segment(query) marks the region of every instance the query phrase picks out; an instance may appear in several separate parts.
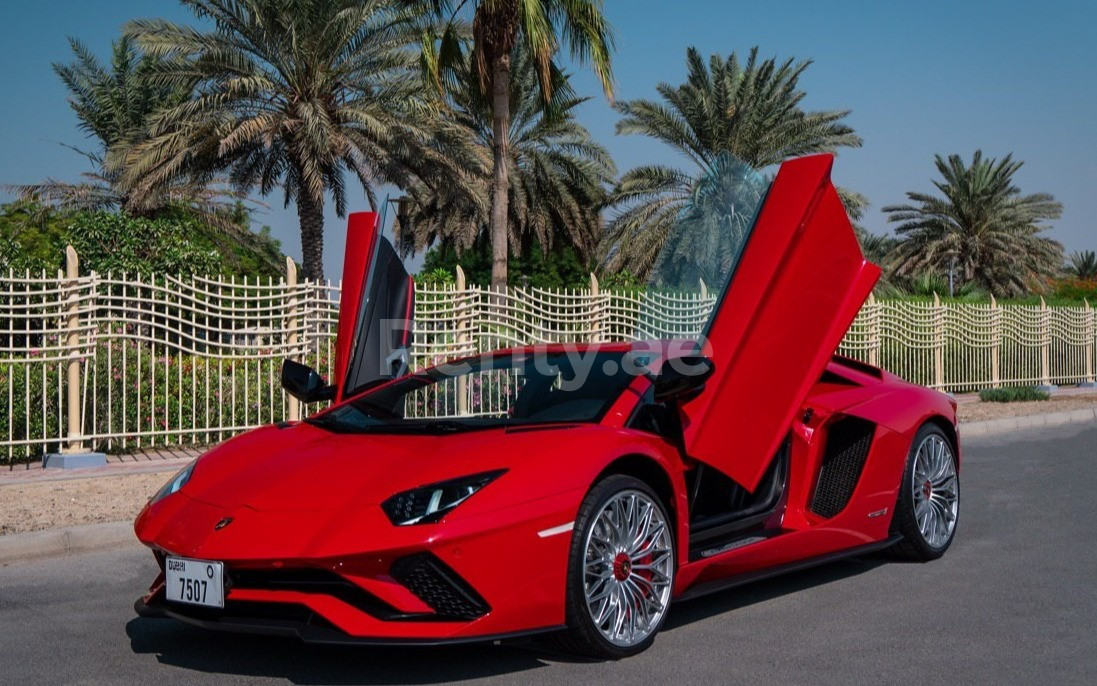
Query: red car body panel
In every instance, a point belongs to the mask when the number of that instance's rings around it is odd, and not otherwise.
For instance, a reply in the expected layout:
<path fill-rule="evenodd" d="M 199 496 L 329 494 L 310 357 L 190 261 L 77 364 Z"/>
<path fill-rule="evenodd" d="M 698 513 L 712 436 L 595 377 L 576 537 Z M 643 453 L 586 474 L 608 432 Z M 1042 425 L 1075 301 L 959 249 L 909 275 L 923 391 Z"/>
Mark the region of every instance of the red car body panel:
<path fill-rule="evenodd" d="M 563 423 L 440 434 L 335 433 L 308 423 L 265 427 L 237 436 L 204 454 L 181 491 L 147 504 L 134 523 L 138 538 L 158 554 L 222 561 L 232 573 L 225 602 L 236 607 L 304 607 L 311 618 L 285 631 L 313 640 L 437 642 L 492 638 L 563 626 L 571 530 L 584 497 L 603 475 L 623 470 L 652 477 L 675 524 L 678 565 L 674 597 L 688 596 L 782 568 L 892 541 L 891 520 L 905 461 L 916 431 L 926 422 L 939 423 L 957 444 L 955 404 L 942 394 L 913 385 L 865 364 L 832 356 L 836 345 L 879 273 L 861 255 L 829 179 L 830 159 L 811 158 L 782 166 L 737 272 L 708 331 L 715 371 L 702 394 L 682 406 L 685 445 L 631 425 L 653 382 L 649 376 L 636 376 L 596 423 Z M 783 498 L 766 523 L 769 538 L 740 547 L 691 555 L 689 476 L 704 462 L 753 490 L 785 439 L 788 443 L 788 474 Z M 831 517 L 820 516 L 812 506 L 831 431 L 849 419 L 872 423 L 872 442 L 847 505 Z M 397 526 L 382 510 L 383 501 L 407 489 L 496 470 L 507 471 L 434 523 Z M 431 601 L 397 578 L 397 563 L 428 553 L 482 599 L 488 610 L 475 617 L 451 622 Z M 659 361 L 692 353 L 691 344 L 663 340 L 654 344 L 548 345 L 494 354 L 645 350 Z M 354 330 L 355 294 L 368 289 L 345 276 L 336 382 L 342 382 L 353 346 L 345 332 Z M 215 628 L 232 628 L 228 617 L 196 615 L 165 601 L 162 574 L 140 606 Z M 338 592 L 308 586 L 242 583 L 250 571 L 274 576 L 306 570 L 337 579 Z M 360 216 L 351 225 L 367 226 L 353 242 L 355 252 L 376 238 L 376 220 Z M 368 259 L 354 263 L 361 273 L 368 272 Z"/>

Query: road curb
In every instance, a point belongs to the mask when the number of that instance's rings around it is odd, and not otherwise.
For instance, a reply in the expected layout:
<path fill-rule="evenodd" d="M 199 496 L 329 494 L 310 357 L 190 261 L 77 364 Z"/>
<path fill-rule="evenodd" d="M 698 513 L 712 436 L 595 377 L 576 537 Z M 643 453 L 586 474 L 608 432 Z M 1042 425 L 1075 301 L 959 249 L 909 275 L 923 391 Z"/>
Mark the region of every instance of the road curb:
<path fill-rule="evenodd" d="M 1076 410 L 1005 418 L 968 423 L 961 423 L 960 428 L 960 433 L 962 437 L 986 436 L 1039 427 L 1057 426 L 1080 423 L 1097 423 L 1097 408 L 1084 408 Z"/>
<path fill-rule="evenodd" d="M 0 564 L 25 561 L 43 558 L 120 548 L 141 545 L 134 534 L 132 522 L 114 522 L 86 525 L 19 534 L 8 535 L 0 537 Z"/>

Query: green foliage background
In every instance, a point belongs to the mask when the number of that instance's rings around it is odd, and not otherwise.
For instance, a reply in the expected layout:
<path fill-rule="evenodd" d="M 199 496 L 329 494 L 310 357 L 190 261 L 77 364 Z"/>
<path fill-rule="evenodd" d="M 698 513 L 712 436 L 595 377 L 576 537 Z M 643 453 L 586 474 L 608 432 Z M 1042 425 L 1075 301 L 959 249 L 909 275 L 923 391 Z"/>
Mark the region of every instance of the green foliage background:
<path fill-rule="evenodd" d="M 988 389 L 984 389 L 979 392 L 980 400 L 984 402 L 997 402 L 1002 403 L 1036 401 L 1047 401 L 1050 397 L 1049 393 L 1030 386 L 1010 387 Z"/>
<path fill-rule="evenodd" d="M 185 210 L 175 210 L 157 218 L 134 217 L 120 212 L 57 212 L 29 203 L 22 202 L 0 206 L 0 269 L 51 273 L 64 267 L 64 246 L 72 244 L 80 258 L 82 274 L 115 272 L 213 275 L 281 276 L 284 269 L 280 243 L 270 236 L 268 227 L 241 240 L 204 223 Z M 247 215 L 241 209 L 235 221 L 247 222 Z"/>
<path fill-rule="evenodd" d="M 547 252 L 536 246 L 510 257 L 509 285 L 542 288 L 570 288 L 581 289 L 590 287 L 591 265 L 586 264 L 573 247 L 560 245 Z M 484 240 L 479 240 L 473 248 L 459 255 L 454 248 L 446 246 L 433 248 L 427 252 L 419 277 L 421 283 L 451 283 L 457 265 L 461 266 L 470 285 L 490 285 L 492 264 L 490 245 Z"/>

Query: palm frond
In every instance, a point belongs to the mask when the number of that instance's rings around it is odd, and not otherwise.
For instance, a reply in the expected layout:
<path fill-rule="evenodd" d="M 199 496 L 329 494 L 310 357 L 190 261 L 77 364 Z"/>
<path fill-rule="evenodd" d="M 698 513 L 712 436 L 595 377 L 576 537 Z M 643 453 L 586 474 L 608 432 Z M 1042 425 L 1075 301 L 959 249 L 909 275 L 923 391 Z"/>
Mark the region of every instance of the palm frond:
<path fill-rule="evenodd" d="M 584 100 L 575 96 L 566 75 L 554 67 L 550 72 L 552 98 L 547 104 L 543 100 L 537 60 L 515 47 L 511 85 L 509 243 L 515 251 L 536 245 L 548 250 L 559 240 L 576 248 L 581 256 L 590 255 L 601 231 L 600 213 L 616 171 L 608 151 L 592 139 L 589 132 L 575 120 L 576 109 Z M 408 189 L 417 202 L 408 228 L 412 235 L 402 237 L 402 244 L 421 249 L 433 243 L 451 245 L 460 251 L 471 247 L 487 235 L 490 220 L 493 140 L 491 107 L 482 96 L 471 58 L 458 71 L 457 86 L 447 89 L 447 102 L 432 145 L 421 152 L 418 180 Z"/>
<path fill-rule="evenodd" d="M 166 179 L 224 172 L 239 192 L 265 195 L 281 190 L 286 203 L 307 199 L 309 235 L 301 219 L 306 277 L 322 276 L 322 221 L 325 198 L 330 198 L 340 216 L 349 206 L 347 174 L 363 186 L 365 198 L 375 204 L 374 184 L 387 183 L 407 184 L 411 174 L 406 161 L 412 151 L 428 143 L 433 106 L 421 87 L 419 56 L 413 49 L 431 29 L 430 6 L 396 0 L 334 0 L 270 2 L 263 0 L 183 0 L 185 5 L 213 28 L 199 29 L 161 20 L 131 21 L 125 32 L 158 60 L 154 73 L 156 84 L 191 87 L 194 96 L 158 113 L 151 123 L 150 136 L 132 147 L 122 162 L 124 182 L 138 193 L 150 192 Z"/>
<path fill-rule="evenodd" d="M 610 201 L 618 213 L 610 220 L 602 244 L 603 268 L 610 272 L 623 267 L 642 277 L 650 272 L 673 224 L 689 204 L 702 179 L 719 177 L 721 167 L 734 157 L 759 170 L 793 157 L 860 146 L 862 141 L 844 121 L 849 111 L 806 111 L 800 106 L 804 95 L 798 83 L 811 61 L 759 59 L 757 47 L 751 50 L 744 64 L 734 52 L 726 58 L 715 53 L 706 62 L 694 47 L 686 55 L 687 77 L 682 85 L 661 84 L 656 88 L 660 100 L 637 100 L 618 103 L 617 133 L 647 136 L 668 145 L 695 165 L 687 172 L 661 167 L 644 167 L 630 171 L 620 181 Z M 867 201 L 856 193 L 843 190 L 843 199 L 852 217 L 857 220 Z"/>

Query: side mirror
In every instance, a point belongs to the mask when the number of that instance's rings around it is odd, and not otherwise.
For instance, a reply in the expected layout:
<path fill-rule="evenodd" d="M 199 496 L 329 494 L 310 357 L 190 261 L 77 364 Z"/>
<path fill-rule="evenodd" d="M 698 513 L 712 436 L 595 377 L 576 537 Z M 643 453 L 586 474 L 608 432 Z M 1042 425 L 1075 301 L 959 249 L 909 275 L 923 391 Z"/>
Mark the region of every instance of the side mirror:
<path fill-rule="evenodd" d="M 285 391 L 298 400 L 305 403 L 310 403 L 331 400 L 335 398 L 335 387 L 327 385 L 323 378 L 311 367 L 291 360 L 284 360 L 281 372 L 281 385 Z"/>
<path fill-rule="evenodd" d="M 706 381 L 714 374 L 715 367 L 712 361 L 702 356 L 697 355 L 673 358 L 665 362 L 661 370 L 654 380 L 654 398 L 656 402 L 666 402 L 673 401 L 681 404 L 693 399 L 704 389 Z"/>

